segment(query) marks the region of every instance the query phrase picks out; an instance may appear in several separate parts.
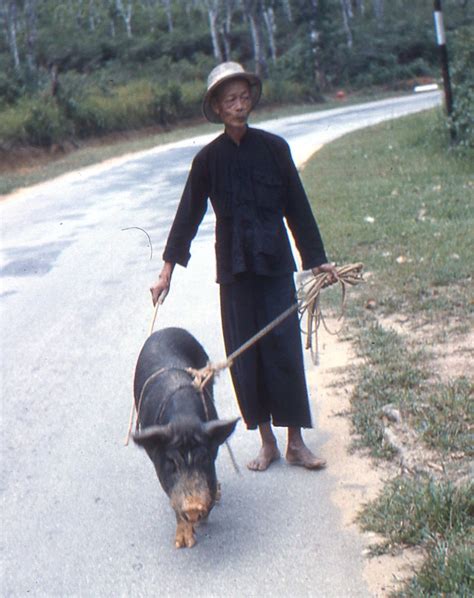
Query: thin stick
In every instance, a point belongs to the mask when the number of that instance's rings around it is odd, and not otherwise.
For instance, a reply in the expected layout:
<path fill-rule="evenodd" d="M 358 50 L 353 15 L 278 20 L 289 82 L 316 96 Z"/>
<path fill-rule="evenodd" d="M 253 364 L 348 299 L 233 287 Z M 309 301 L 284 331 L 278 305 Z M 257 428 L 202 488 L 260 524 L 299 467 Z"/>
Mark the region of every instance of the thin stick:
<path fill-rule="evenodd" d="M 158 311 L 160 305 L 160 301 L 157 301 L 155 307 L 154 306 L 154 311 L 148 336 L 152 336 L 151 335 L 153 332 L 156 319 Z"/>
<path fill-rule="evenodd" d="M 124 444 L 126 446 L 128 446 L 130 441 L 132 426 L 133 428 L 133 423 L 135 412 L 135 402 L 133 399 L 130 413 L 128 429 Z"/>

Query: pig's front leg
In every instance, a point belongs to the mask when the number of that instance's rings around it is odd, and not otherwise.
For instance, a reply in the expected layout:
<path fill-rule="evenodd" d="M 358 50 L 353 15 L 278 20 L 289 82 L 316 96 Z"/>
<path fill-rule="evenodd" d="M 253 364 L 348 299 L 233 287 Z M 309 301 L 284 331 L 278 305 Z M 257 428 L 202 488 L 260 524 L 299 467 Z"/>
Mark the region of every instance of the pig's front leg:
<path fill-rule="evenodd" d="M 194 534 L 194 530 L 193 526 L 190 522 L 182 520 L 178 515 L 177 517 L 177 524 L 175 540 L 175 544 L 176 548 L 181 548 L 186 547 L 190 548 L 194 546 L 196 542 Z"/>

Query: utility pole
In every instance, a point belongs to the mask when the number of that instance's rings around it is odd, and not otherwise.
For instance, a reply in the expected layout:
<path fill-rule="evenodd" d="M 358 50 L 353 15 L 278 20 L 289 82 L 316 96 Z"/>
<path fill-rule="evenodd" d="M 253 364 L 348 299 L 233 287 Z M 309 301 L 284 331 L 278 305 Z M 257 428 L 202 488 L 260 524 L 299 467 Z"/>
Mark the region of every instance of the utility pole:
<path fill-rule="evenodd" d="M 448 116 L 451 116 L 453 107 L 453 100 L 450 79 L 448 62 L 448 58 L 442 8 L 441 4 L 441 0 L 434 0 L 434 17 L 437 41 L 439 47 L 445 97 L 445 105 Z"/>

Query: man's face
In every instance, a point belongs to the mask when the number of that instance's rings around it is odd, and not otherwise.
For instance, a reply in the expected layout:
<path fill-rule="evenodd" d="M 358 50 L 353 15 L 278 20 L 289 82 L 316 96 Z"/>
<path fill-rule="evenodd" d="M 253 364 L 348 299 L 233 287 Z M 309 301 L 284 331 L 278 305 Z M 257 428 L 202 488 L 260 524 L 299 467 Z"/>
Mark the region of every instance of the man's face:
<path fill-rule="evenodd" d="M 252 106 L 250 88 L 247 81 L 237 79 L 224 83 L 218 90 L 212 105 L 214 110 L 220 117 L 226 127 L 235 127 L 239 128 L 245 126 Z"/>

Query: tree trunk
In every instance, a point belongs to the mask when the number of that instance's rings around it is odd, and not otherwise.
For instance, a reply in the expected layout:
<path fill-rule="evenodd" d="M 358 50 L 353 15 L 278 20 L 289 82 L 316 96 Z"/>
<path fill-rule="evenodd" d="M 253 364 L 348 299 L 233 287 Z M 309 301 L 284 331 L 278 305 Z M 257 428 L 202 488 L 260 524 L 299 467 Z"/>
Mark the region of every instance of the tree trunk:
<path fill-rule="evenodd" d="M 131 25 L 132 13 L 133 8 L 132 5 L 132 0 L 128 0 L 126 11 L 122 0 L 116 0 L 116 7 L 117 11 L 122 18 L 125 24 L 126 34 L 129 39 L 132 38 L 132 29 Z"/>
<path fill-rule="evenodd" d="M 25 4 L 26 22 L 26 56 L 27 66 L 30 73 L 34 73 L 36 70 L 36 51 L 37 29 L 37 11 L 36 0 L 26 0 Z"/>
<path fill-rule="evenodd" d="M 95 19 L 95 1 L 93 0 L 89 0 L 89 27 L 90 31 L 95 31 L 96 26 Z"/>
<path fill-rule="evenodd" d="M 275 34 L 276 28 L 274 11 L 272 5 L 267 8 L 263 8 L 263 15 L 268 37 L 272 63 L 275 64 L 277 59 L 277 52 L 275 38 Z"/>
<path fill-rule="evenodd" d="M 168 30 L 169 33 L 172 33 L 174 29 L 174 26 L 172 13 L 171 0 L 163 0 L 163 3 L 167 20 Z"/>
<path fill-rule="evenodd" d="M 264 76 L 267 71 L 267 65 L 262 42 L 262 38 L 257 3 L 255 0 L 243 0 L 244 8 L 248 19 L 252 39 L 255 65 L 255 72 L 260 76 Z"/>
<path fill-rule="evenodd" d="M 207 6 L 208 15 L 211 37 L 214 57 L 218 62 L 222 62 L 223 60 L 222 52 L 220 47 L 218 35 L 217 22 L 219 6 L 219 0 L 207 0 L 206 4 Z"/>
<path fill-rule="evenodd" d="M 285 15 L 290 23 L 293 21 L 293 17 L 291 5 L 290 0 L 283 0 L 283 2 L 282 2 Z"/>
<path fill-rule="evenodd" d="M 353 44 L 353 39 L 352 32 L 350 26 L 349 20 L 352 16 L 352 8 L 350 4 L 350 0 L 340 0 L 342 13 L 343 26 L 346 36 L 347 47 L 352 50 Z"/>
<path fill-rule="evenodd" d="M 17 5 L 16 0 L 9 0 L 6 6 L 5 15 L 7 30 L 9 47 L 12 58 L 14 68 L 18 76 L 21 72 L 21 66 L 18 48 L 17 37 Z"/>
<path fill-rule="evenodd" d="M 321 92 L 326 86 L 326 78 L 320 62 L 320 34 L 318 28 L 319 6 L 318 0 L 311 0 L 311 5 L 312 9 L 309 24 L 310 28 L 310 32 L 309 32 L 311 48 L 313 56 L 313 68 L 315 84 L 318 91 Z"/>
<path fill-rule="evenodd" d="M 355 11 L 356 10 L 362 17 L 365 13 L 365 0 L 354 0 Z"/>
<path fill-rule="evenodd" d="M 222 22 L 221 32 L 221 36 L 223 41 L 224 49 L 224 56 L 226 61 L 231 59 L 231 41 L 230 36 L 231 34 L 232 20 L 234 12 L 234 0 L 225 0 L 225 16 Z"/>
<path fill-rule="evenodd" d="M 375 17 L 376 19 L 377 27 L 380 28 L 383 26 L 384 14 L 384 0 L 373 0 L 373 5 Z"/>

